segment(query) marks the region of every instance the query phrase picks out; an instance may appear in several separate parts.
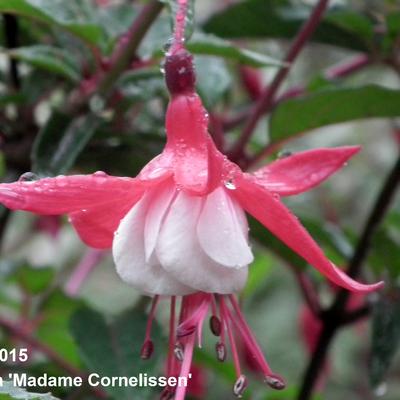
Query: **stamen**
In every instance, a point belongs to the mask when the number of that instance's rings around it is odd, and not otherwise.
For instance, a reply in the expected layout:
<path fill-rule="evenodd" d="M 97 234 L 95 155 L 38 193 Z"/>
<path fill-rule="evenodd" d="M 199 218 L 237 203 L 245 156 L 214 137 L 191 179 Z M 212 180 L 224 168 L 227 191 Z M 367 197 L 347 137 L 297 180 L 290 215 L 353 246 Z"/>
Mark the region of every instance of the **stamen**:
<path fill-rule="evenodd" d="M 248 382 L 246 376 L 244 375 L 240 375 L 238 379 L 236 381 L 233 388 L 233 392 L 236 397 L 241 398 L 243 393 L 247 387 L 248 386 Z"/>
<path fill-rule="evenodd" d="M 277 375 L 269 375 L 271 376 L 267 376 L 264 378 L 264 382 L 268 384 L 271 388 L 278 390 L 280 390 L 284 389 L 286 385 L 282 378 Z"/>
<path fill-rule="evenodd" d="M 149 359 L 153 353 L 154 349 L 154 345 L 151 339 L 151 334 L 152 324 L 155 317 L 155 313 L 159 300 L 159 295 L 155 295 L 153 299 L 152 304 L 147 322 L 145 334 L 145 339 L 141 349 L 140 355 L 142 359 Z"/>
<path fill-rule="evenodd" d="M 235 342 L 233 333 L 229 322 L 227 317 L 227 313 L 228 311 L 223 298 L 222 296 L 220 300 L 221 310 L 221 314 L 225 316 L 224 317 L 226 321 L 226 327 L 227 331 L 233 358 L 236 374 L 238 378 L 242 375 L 241 370 L 239 358 L 236 344 Z"/>
<path fill-rule="evenodd" d="M 183 361 L 184 357 L 184 348 L 181 342 L 177 342 L 175 345 L 174 349 L 174 353 L 177 360 L 181 362 Z"/>
<path fill-rule="evenodd" d="M 216 294 L 214 295 L 212 295 L 211 300 L 212 315 L 217 315 L 217 307 L 216 298 L 218 295 Z"/>
<path fill-rule="evenodd" d="M 223 362 L 225 361 L 226 357 L 226 347 L 224 343 L 220 342 L 218 342 L 215 347 L 216 348 L 216 352 L 218 361 Z"/>
<path fill-rule="evenodd" d="M 206 315 L 208 311 L 208 305 L 204 313 L 201 315 L 198 323 L 197 332 L 198 347 L 201 348 L 202 346 L 202 339 L 203 325 Z"/>
<path fill-rule="evenodd" d="M 175 321 L 176 301 L 176 297 L 171 295 L 170 310 L 169 333 L 169 346 L 167 362 L 167 376 L 171 376 L 175 360 L 173 356 L 174 355 L 175 335 Z"/>
<path fill-rule="evenodd" d="M 174 388 L 166 387 L 162 392 L 160 398 L 160 400 L 171 400 L 173 399 L 175 394 L 175 390 Z"/>
<path fill-rule="evenodd" d="M 202 323 L 208 310 L 210 300 L 207 296 L 201 303 L 198 307 L 196 311 L 180 324 L 177 329 L 177 336 L 180 337 L 191 335 Z"/>
<path fill-rule="evenodd" d="M 259 346 L 253 334 L 247 324 L 240 310 L 240 308 L 236 300 L 232 294 L 228 296 L 238 318 L 238 321 L 231 315 L 229 309 L 226 308 L 227 313 L 239 331 L 245 343 L 248 348 L 252 353 L 258 363 L 260 368 L 264 374 L 264 379 L 267 384 L 271 387 L 275 389 L 280 390 L 285 387 L 285 383 L 283 379 L 276 374 L 274 374 L 266 361 L 262 351 Z"/>
<path fill-rule="evenodd" d="M 184 354 L 184 358 L 182 364 L 181 370 L 179 376 L 182 377 L 186 377 L 188 380 L 192 361 L 193 352 L 195 340 L 195 335 L 189 336 L 185 345 Z M 182 386 L 178 386 L 176 391 L 175 400 L 184 400 L 187 387 L 183 385 Z"/>
<path fill-rule="evenodd" d="M 221 349 L 223 348 L 225 355 L 222 359 L 218 358 L 218 354 L 217 352 L 217 357 L 219 360 L 220 361 L 225 361 L 226 357 L 226 353 L 225 339 L 225 335 L 226 323 L 224 313 L 223 314 L 221 307 L 220 310 L 220 321 L 221 325 L 220 338 Z M 218 299 L 218 295 L 214 296 Z M 222 354 L 222 349 L 221 351 L 221 356 Z"/>
<path fill-rule="evenodd" d="M 140 354 L 141 359 L 145 360 L 149 359 L 152 355 L 154 350 L 154 344 L 152 340 L 146 340 L 143 344 Z"/>
<path fill-rule="evenodd" d="M 216 315 L 212 315 L 209 322 L 210 324 L 210 329 L 212 333 L 216 336 L 220 336 L 221 332 L 221 322 L 217 316 Z"/>

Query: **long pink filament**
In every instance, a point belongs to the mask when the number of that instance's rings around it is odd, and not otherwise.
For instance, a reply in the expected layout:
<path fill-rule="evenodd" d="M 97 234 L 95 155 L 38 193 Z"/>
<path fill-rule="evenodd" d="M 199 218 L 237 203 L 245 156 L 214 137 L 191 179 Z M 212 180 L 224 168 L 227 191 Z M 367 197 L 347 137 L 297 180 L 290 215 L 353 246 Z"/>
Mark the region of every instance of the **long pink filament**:
<path fill-rule="evenodd" d="M 230 322 L 228 316 L 228 310 L 225 304 L 223 297 L 222 296 L 220 300 L 221 310 L 221 314 L 224 315 L 225 324 L 230 344 L 233 359 L 236 373 L 238 378 L 242 375 L 241 372 L 240 362 L 236 344 L 235 341 Z"/>
<path fill-rule="evenodd" d="M 247 324 L 242 315 L 239 307 L 233 295 L 228 296 L 238 318 L 238 321 L 230 315 L 232 320 L 241 334 L 242 337 L 249 349 L 254 352 L 259 365 L 263 372 L 267 376 L 275 376 L 265 359 L 263 353 L 258 344 L 254 336 L 248 327 Z M 227 310 L 229 316 L 229 310 Z"/>
<path fill-rule="evenodd" d="M 157 296 L 154 296 L 151 308 L 147 322 L 146 329 L 145 337 L 145 341 L 150 340 L 151 336 L 151 330 L 153 321 L 155 316 L 155 312 L 159 301 L 159 295 L 155 295 Z"/>
<path fill-rule="evenodd" d="M 180 377 L 186 377 L 188 380 L 192 361 L 194 345 L 195 341 L 195 335 L 193 334 L 189 336 L 189 337 L 185 345 L 184 356 L 180 373 Z M 187 387 L 182 385 L 181 387 L 178 384 L 175 396 L 175 400 L 184 400 Z"/>

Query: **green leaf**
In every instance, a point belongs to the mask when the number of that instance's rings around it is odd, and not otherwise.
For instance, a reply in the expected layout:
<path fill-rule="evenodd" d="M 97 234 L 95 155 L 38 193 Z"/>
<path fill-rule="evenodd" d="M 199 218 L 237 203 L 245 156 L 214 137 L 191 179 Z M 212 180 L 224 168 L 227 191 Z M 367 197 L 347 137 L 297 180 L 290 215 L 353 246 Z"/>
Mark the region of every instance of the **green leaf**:
<path fill-rule="evenodd" d="M 254 261 L 251 265 L 249 269 L 249 275 L 247 280 L 246 285 L 242 293 L 245 298 L 252 295 L 260 289 L 263 285 L 274 265 L 274 260 L 269 256 L 261 252 L 256 252 Z"/>
<path fill-rule="evenodd" d="M 33 45 L 35 46 L 23 47 L 13 50 L 8 53 L 15 58 L 21 60 L 34 66 L 64 77 L 75 83 L 79 82 L 80 78 L 80 74 L 77 62 L 73 59 L 68 51 L 56 47 L 44 45 Z"/>
<path fill-rule="evenodd" d="M 159 95 L 166 95 L 166 88 L 163 76 L 159 68 L 144 68 L 142 69 L 129 71 L 122 75 L 117 84 L 124 96 L 134 101 L 147 101 Z"/>
<path fill-rule="evenodd" d="M 219 101 L 229 88 L 231 84 L 231 77 L 223 60 L 213 57 L 197 56 L 195 60 L 197 76 L 197 89 L 207 109 L 210 109 Z"/>
<path fill-rule="evenodd" d="M 103 32 L 100 27 L 92 23 L 85 21 L 79 2 L 72 0 L 65 1 L 63 0 L 0 0 L 0 12 L 20 15 L 37 20 L 41 22 L 55 26 L 59 26 L 85 41 L 94 45 L 98 44 L 103 37 Z"/>
<path fill-rule="evenodd" d="M 50 268 L 33 268 L 25 265 L 18 269 L 13 279 L 17 280 L 17 281 L 24 289 L 26 291 L 33 295 L 41 293 L 49 287 L 53 281 L 55 273 L 54 269 Z"/>
<path fill-rule="evenodd" d="M 382 294 L 373 308 L 372 325 L 372 339 L 370 365 L 370 382 L 373 387 L 377 387 L 384 379 L 399 346 L 400 342 L 400 289 L 396 288 L 386 293 Z"/>
<path fill-rule="evenodd" d="M 188 50 L 194 54 L 216 56 L 232 60 L 255 67 L 272 66 L 281 66 L 283 65 L 282 61 L 273 58 L 253 51 L 241 48 L 225 40 L 223 40 L 212 35 L 196 34 L 187 44 Z"/>
<path fill-rule="evenodd" d="M 71 321 L 71 331 L 80 350 L 83 361 L 91 371 L 95 372 L 102 376 L 121 376 L 125 377 L 136 376 L 140 373 L 155 374 L 155 367 L 157 363 L 157 357 L 160 351 L 155 351 L 152 357 L 148 360 L 141 360 L 140 351 L 144 340 L 146 325 L 146 317 L 137 311 L 132 310 L 118 317 L 111 323 L 107 323 L 101 314 L 87 308 L 82 308 L 76 312 Z M 149 388 L 129 387 L 116 387 L 103 388 L 115 399 L 122 400 L 128 400 L 139 397 L 145 399 L 155 395 Z M 153 323 L 152 332 L 152 338 L 156 346 L 160 346 L 160 334 L 157 324 Z"/>
<path fill-rule="evenodd" d="M 270 136 L 272 141 L 283 140 L 305 131 L 328 125 L 360 119 L 383 117 L 395 117 L 400 115 L 400 91 L 389 89 L 375 85 L 369 85 L 364 87 L 354 88 L 344 88 L 321 90 L 305 96 L 285 101 L 278 105 L 271 115 L 270 124 Z"/>
<path fill-rule="evenodd" d="M 391 280 L 394 281 L 400 276 L 400 245 L 398 235 L 394 235 L 390 230 L 382 226 L 379 231 L 374 236 L 371 248 L 370 263 L 377 275 L 381 276 L 388 273 Z"/>
<path fill-rule="evenodd" d="M 223 9 L 220 13 L 214 15 L 205 23 L 204 30 L 225 38 L 241 38 L 245 37 L 260 38 L 293 38 L 303 23 L 308 18 L 311 8 L 304 5 L 293 6 L 293 3 L 287 0 L 248 0 Z M 373 30 L 372 23 L 365 17 L 355 12 L 337 8 L 327 12 L 311 40 L 323 43 L 330 44 L 355 50 L 367 51 L 371 45 L 370 41 Z"/>
<path fill-rule="evenodd" d="M 101 118 L 93 114 L 88 114 L 71 121 L 70 117 L 60 112 L 56 111 L 39 133 L 34 144 L 32 153 L 33 171 L 39 175 L 46 176 L 59 174 L 67 172 L 73 165 L 75 161 L 102 122 Z"/>
<path fill-rule="evenodd" d="M 80 360 L 77 347 L 69 330 L 69 323 L 71 317 L 78 307 L 82 306 L 81 302 L 70 298 L 66 296 L 60 291 L 54 291 L 40 306 L 40 324 L 36 332 L 37 337 L 41 342 L 45 343 L 66 360 L 77 367 L 80 365 Z"/>
<path fill-rule="evenodd" d="M 3 381 L 0 387 L 0 400 L 20 399 L 21 400 L 59 400 L 55 397 L 54 397 L 49 393 L 44 394 L 36 393 L 28 393 L 25 389 L 16 387 L 13 386 L 12 382 L 7 381 Z"/>

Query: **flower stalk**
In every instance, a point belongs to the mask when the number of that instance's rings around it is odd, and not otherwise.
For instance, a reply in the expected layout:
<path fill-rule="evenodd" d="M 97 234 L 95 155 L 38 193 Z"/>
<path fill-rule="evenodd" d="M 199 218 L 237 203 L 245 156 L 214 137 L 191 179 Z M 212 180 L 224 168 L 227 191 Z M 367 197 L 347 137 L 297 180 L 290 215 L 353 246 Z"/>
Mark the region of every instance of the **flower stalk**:
<path fill-rule="evenodd" d="M 256 103 L 251 113 L 246 122 L 241 135 L 231 151 L 230 154 L 231 159 L 238 161 L 243 156 L 245 147 L 247 143 L 250 139 L 262 115 L 270 110 L 276 94 L 287 76 L 294 62 L 308 40 L 312 35 L 317 27 L 328 5 L 329 0 L 319 0 L 309 18 L 304 24 L 297 35 L 289 49 L 284 61 L 284 65 L 280 68 L 270 84 L 267 87 Z"/>

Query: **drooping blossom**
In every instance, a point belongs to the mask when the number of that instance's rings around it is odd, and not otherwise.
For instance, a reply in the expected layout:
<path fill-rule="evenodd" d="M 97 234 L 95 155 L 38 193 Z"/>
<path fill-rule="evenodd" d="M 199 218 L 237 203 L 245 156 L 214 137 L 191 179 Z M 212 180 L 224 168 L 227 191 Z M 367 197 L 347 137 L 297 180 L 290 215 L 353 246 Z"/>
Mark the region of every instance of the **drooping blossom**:
<path fill-rule="evenodd" d="M 333 282 L 342 287 L 356 292 L 365 293 L 379 288 L 383 283 L 368 285 L 356 282 L 330 262 L 296 217 L 282 204 L 281 197 L 299 194 L 313 188 L 343 166 L 346 161 L 360 149 L 356 146 L 317 149 L 303 152 L 278 160 L 252 173 L 246 173 L 217 150 L 207 130 L 208 116 L 195 89 L 195 77 L 191 55 L 182 47 L 177 46 L 165 59 L 166 81 L 171 97 L 166 116 L 167 143 L 163 152 L 147 164 L 136 178 L 110 176 L 100 171 L 90 175 L 61 176 L 33 181 L 22 181 L 0 184 L 0 202 L 12 210 L 24 210 L 45 215 L 68 214 L 70 221 L 83 241 L 94 248 L 112 248 L 117 271 L 121 278 L 143 293 L 154 296 L 141 357 L 150 358 L 154 348 L 151 338 L 151 325 L 161 296 L 171 296 L 170 336 L 166 375 L 175 376 L 189 376 L 195 341 L 201 343 L 203 323 L 209 313 L 211 330 L 218 338 L 216 349 L 217 358 L 221 361 L 226 360 L 228 343 L 237 374 L 233 392 L 240 397 L 248 383 L 242 372 L 235 337 L 239 335 L 267 384 L 276 389 L 284 388 L 284 381 L 271 370 L 264 357 L 263 353 L 240 310 L 235 295 L 245 284 L 249 265 L 254 259 L 248 240 L 248 226 L 245 213 L 252 215 L 284 243 Z M 185 394 L 185 387 L 165 389 L 162 398 L 182 400 Z M 180 299 L 180 314 L 176 316 L 177 295 Z"/>

